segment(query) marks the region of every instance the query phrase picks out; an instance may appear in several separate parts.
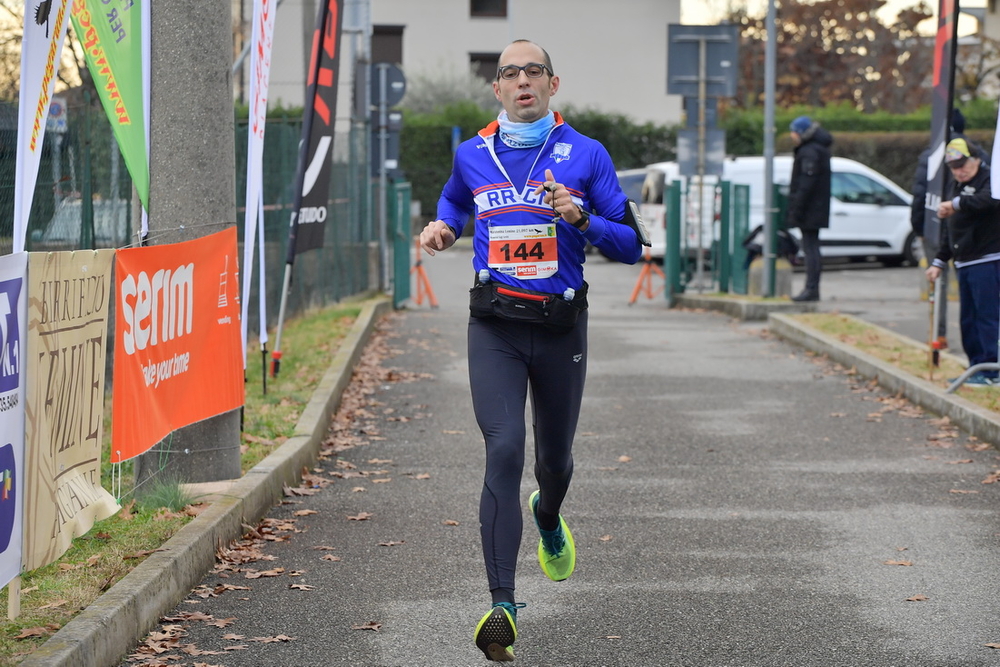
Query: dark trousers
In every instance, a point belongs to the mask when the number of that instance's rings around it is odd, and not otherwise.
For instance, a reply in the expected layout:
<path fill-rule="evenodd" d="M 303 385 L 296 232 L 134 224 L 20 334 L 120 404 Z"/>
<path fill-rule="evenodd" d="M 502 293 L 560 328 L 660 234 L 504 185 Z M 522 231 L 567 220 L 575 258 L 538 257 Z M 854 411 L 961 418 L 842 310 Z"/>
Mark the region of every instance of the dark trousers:
<path fill-rule="evenodd" d="M 804 291 L 818 293 L 822 268 L 822 264 L 820 252 L 819 229 L 801 229 L 801 247 L 804 255 L 806 279 Z"/>
<path fill-rule="evenodd" d="M 582 401 L 587 362 L 587 314 L 584 310 L 573 330 L 564 334 L 551 333 L 540 325 L 492 318 L 484 319 L 470 318 L 468 338 L 470 384 L 475 415 L 485 440 L 486 452 L 486 470 L 480 505 L 481 535 L 489 587 L 514 589 L 516 564 L 522 533 L 522 510 L 520 502 L 520 485 L 525 456 L 526 425 L 525 416 L 526 399 L 530 388 L 535 457 L 534 471 L 539 490 L 539 509 L 547 513 L 558 514 L 569 485 L 573 469 L 572 446 Z"/>
<path fill-rule="evenodd" d="M 996 363 L 998 358 L 998 338 L 1000 338 L 1000 260 L 961 267 L 957 270 L 960 296 L 960 323 L 963 348 L 969 360 L 970 367 L 982 363 Z M 983 372 L 987 377 L 996 378 L 998 374 L 996 370 Z"/>

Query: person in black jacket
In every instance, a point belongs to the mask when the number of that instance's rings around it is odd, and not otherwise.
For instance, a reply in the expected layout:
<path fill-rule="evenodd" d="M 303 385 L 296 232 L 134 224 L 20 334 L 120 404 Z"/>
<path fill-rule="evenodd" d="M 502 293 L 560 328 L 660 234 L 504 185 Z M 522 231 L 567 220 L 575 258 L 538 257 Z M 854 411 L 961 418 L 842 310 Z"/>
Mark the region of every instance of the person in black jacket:
<path fill-rule="evenodd" d="M 911 205 L 911 226 L 916 237 L 920 239 L 924 254 L 929 264 L 937 254 L 939 239 L 926 237 L 924 233 L 925 213 L 927 205 L 926 198 L 928 187 L 928 162 L 933 150 L 931 146 L 922 151 L 918 158 L 911 192 L 913 197 Z M 966 139 L 964 133 L 966 121 L 961 111 L 955 107 L 952 112 L 949 137 Z M 937 336 L 942 339 L 946 339 L 947 319 L 947 298 L 943 298 L 939 305 L 940 317 L 937 328 Z M 948 268 L 944 267 L 941 274 L 942 293 L 948 295 Z M 980 148 L 977 155 L 984 163 L 989 164 L 989 156 Z M 950 185 L 951 179 L 950 174 L 945 173 L 945 191 Z M 970 148 L 976 148 L 970 144 Z"/>
<path fill-rule="evenodd" d="M 800 116 L 790 123 L 791 136 L 796 145 L 787 208 L 787 228 L 800 228 L 802 240 L 801 245 L 805 259 L 806 277 L 805 287 L 801 293 L 793 297 L 792 301 L 819 301 L 819 285 L 822 268 L 819 237 L 820 229 L 829 227 L 831 187 L 830 147 L 833 140 L 829 132 L 806 116 Z"/>
<path fill-rule="evenodd" d="M 971 366 L 986 363 L 996 363 L 998 358 L 998 339 L 1000 332 L 1000 201 L 992 198 L 989 166 L 979 156 L 979 151 L 963 138 L 956 138 L 947 144 L 944 158 L 954 180 L 950 187 L 952 198 L 942 201 L 937 210 L 938 217 L 944 221 L 938 253 L 925 273 L 929 281 L 936 280 L 950 259 L 954 263 L 959 283 L 960 309 L 960 325 L 963 347 Z M 983 386 L 996 382 L 997 370 L 979 371 L 965 381 L 966 385 Z"/>

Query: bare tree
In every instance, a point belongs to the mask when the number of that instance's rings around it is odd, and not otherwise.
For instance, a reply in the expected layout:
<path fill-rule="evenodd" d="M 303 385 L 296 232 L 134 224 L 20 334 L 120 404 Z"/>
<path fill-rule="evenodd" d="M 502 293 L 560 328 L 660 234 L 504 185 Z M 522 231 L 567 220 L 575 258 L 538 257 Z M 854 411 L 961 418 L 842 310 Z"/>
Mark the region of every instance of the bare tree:
<path fill-rule="evenodd" d="M 895 112 L 905 112 L 926 101 L 924 83 L 933 56 L 931 44 L 915 33 L 916 24 L 934 14 L 925 2 L 901 11 L 892 25 L 883 24 L 876 13 L 886 4 L 886 0 L 821 0 L 811 3 L 792 1 L 778 3 L 776 103 L 780 106 L 804 105 L 815 106 L 844 102 L 864 111 L 885 110 Z M 740 87 L 736 105 L 755 106 L 763 102 L 764 49 L 767 36 L 765 16 L 750 16 L 745 9 L 732 12 L 729 20 L 741 26 Z"/>
<path fill-rule="evenodd" d="M 33 2 L 21 3 L 10 0 L 0 0 L 0 99 L 13 100 L 17 98 L 20 87 L 20 74 L 24 17 L 24 10 L 34 11 L 36 7 Z M 57 91 L 70 87 L 79 86 L 82 82 L 91 80 L 87 74 L 82 50 L 70 24 L 66 41 L 63 46 L 61 62 L 58 70 L 56 87 Z M 66 20 L 70 21 L 67 13 Z"/>

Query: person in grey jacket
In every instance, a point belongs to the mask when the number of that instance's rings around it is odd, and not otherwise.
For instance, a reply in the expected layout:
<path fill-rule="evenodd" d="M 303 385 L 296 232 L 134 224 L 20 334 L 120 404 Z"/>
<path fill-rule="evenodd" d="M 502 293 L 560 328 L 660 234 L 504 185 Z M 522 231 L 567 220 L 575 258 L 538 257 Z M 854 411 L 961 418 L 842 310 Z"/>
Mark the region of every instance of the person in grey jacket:
<path fill-rule="evenodd" d="M 805 258 L 806 280 L 803 291 L 791 299 L 795 301 L 819 301 L 819 286 L 822 267 L 819 236 L 820 229 L 829 227 L 831 187 L 831 154 L 830 150 L 833 140 L 829 132 L 806 116 L 800 116 L 790 123 L 791 136 L 796 145 L 787 206 L 787 228 L 800 228 L 802 250 Z"/>
<path fill-rule="evenodd" d="M 962 137 L 948 142 L 945 153 L 945 161 L 954 180 L 951 187 L 951 198 L 941 202 L 936 213 L 943 221 L 939 251 L 926 273 L 928 280 L 935 281 L 949 261 L 953 261 L 958 279 L 960 303 L 960 325 L 963 348 L 971 366 L 997 362 L 1000 333 L 1000 201 L 992 198 L 989 167 L 978 155 L 978 150 Z M 982 386 L 994 384 L 998 375 L 996 370 L 977 372 L 965 381 L 965 385 Z"/>

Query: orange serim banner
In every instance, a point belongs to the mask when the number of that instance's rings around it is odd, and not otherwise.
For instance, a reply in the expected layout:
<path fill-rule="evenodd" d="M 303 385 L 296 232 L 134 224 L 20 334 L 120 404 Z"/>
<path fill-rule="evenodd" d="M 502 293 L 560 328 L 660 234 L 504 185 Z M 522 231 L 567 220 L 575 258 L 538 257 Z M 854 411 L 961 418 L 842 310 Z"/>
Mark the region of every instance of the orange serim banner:
<path fill-rule="evenodd" d="M 120 462 L 140 455 L 178 428 L 243 406 L 244 388 L 237 261 L 237 234 L 234 226 L 221 232 L 183 243 L 119 250 L 116 254 L 116 311 L 111 462 Z"/>

